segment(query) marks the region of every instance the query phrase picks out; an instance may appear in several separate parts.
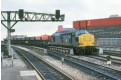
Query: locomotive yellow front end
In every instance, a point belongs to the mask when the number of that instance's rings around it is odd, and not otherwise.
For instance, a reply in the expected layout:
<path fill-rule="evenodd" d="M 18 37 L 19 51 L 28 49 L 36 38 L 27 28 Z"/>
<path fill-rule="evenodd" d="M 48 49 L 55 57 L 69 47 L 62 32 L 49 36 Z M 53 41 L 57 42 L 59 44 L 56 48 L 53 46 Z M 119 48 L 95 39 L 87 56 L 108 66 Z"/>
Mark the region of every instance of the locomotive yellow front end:
<path fill-rule="evenodd" d="M 87 33 L 89 34 L 85 34 L 79 35 L 79 43 L 78 41 L 79 45 L 79 54 L 90 55 L 95 53 L 95 43 L 94 45 L 95 41 L 94 35 Z"/>
<path fill-rule="evenodd" d="M 91 46 L 89 47 L 94 46 L 94 36 L 91 34 L 82 34 L 84 35 L 80 35 L 79 38 L 79 47 L 88 47 Z"/>

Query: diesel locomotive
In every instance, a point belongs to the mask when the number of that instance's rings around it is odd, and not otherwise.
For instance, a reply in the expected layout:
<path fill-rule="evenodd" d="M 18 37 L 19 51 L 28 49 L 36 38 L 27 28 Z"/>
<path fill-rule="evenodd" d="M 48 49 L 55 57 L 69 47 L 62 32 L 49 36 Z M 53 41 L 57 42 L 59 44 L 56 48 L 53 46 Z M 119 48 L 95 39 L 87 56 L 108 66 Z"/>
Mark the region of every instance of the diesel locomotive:
<path fill-rule="evenodd" d="M 90 34 L 87 30 L 81 30 L 70 28 L 72 29 L 67 29 L 60 32 L 56 32 L 52 35 L 50 39 L 49 46 L 53 46 L 64 47 L 73 48 L 74 52 L 74 54 L 82 54 L 86 55 L 91 54 L 94 52 L 96 52 L 95 43 L 94 35 Z"/>

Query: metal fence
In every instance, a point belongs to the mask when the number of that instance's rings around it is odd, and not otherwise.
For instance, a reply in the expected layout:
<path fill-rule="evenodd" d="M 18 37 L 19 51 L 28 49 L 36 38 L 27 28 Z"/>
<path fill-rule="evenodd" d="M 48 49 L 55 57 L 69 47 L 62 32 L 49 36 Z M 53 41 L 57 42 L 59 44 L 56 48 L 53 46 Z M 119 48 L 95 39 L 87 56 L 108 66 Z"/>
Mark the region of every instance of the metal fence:
<path fill-rule="evenodd" d="M 105 48 L 103 49 L 107 50 L 118 51 L 121 51 L 121 38 L 100 38 L 98 39 L 99 47 Z"/>
<path fill-rule="evenodd" d="M 109 47 L 121 47 L 121 38 L 100 38 L 98 39 L 99 45 L 99 46 L 104 47 L 102 46 Z"/>

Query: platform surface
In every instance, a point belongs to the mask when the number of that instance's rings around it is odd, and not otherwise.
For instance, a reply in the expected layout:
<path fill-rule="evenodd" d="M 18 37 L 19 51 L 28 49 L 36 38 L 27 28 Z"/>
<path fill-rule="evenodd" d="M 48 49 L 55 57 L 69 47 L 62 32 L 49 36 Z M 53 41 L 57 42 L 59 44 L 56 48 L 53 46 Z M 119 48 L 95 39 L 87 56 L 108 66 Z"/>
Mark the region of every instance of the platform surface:
<path fill-rule="evenodd" d="M 31 65 L 28 65 L 25 63 L 23 61 L 20 56 L 19 56 L 13 51 L 12 51 L 14 54 L 15 55 L 13 61 L 13 67 L 11 64 L 11 58 L 4 58 L 3 61 L 3 67 L 1 69 L 1 80 L 41 80 L 41 79 L 35 70 L 34 70 L 29 66 Z"/>
<path fill-rule="evenodd" d="M 34 73 L 34 71 L 33 72 L 31 71 L 31 74 L 28 73 L 24 73 L 24 75 L 21 74 L 20 72 L 22 71 L 30 71 L 24 68 L 20 68 L 20 67 L 6 67 L 6 68 L 3 68 L 1 69 L 1 80 L 40 80 L 37 77 L 36 73 Z M 32 75 L 31 75 L 32 74 Z"/>

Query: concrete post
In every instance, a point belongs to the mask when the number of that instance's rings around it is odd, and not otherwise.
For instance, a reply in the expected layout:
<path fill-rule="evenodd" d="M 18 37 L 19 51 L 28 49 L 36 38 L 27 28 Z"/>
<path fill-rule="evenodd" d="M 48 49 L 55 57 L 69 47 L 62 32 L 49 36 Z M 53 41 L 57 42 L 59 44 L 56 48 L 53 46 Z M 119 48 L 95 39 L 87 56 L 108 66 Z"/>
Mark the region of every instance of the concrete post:
<path fill-rule="evenodd" d="M 4 52 L 1 52 L 1 66 L 3 69 L 3 62 Z"/>
<path fill-rule="evenodd" d="M 8 31 L 7 29 L 8 37 L 8 45 L 7 49 L 8 47 L 8 52 L 9 56 L 11 56 L 11 52 L 10 54 L 11 50 L 11 40 L 10 42 L 11 38 L 10 25 L 11 27 L 10 22 L 10 12 L 8 12 L 7 21 L 8 19 L 7 23 Z"/>
<path fill-rule="evenodd" d="M 47 54 L 47 49 L 44 49 L 44 52 L 42 53 Z"/>
<path fill-rule="evenodd" d="M 11 48 L 11 46 L 10 42 L 11 44 L 10 37 L 10 29 L 8 29 L 8 50 L 9 56 L 11 56 L 11 52 L 10 54 Z"/>
<path fill-rule="evenodd" d="M 70 54 L 73 55 L 74 55 L 73 49 L 70 49 Z"/>
<path fill-rule="evenodd" d="M 100 47 L 99 50 L 99 54 L 103 54 L 103 48 Z"/>
<path fill-rule="evenodd" d="M 12 59 L 11 57 L 12 65 L 13 67 L 13 61 L 14 51 L 11 47 L 11 53 Z"/>

